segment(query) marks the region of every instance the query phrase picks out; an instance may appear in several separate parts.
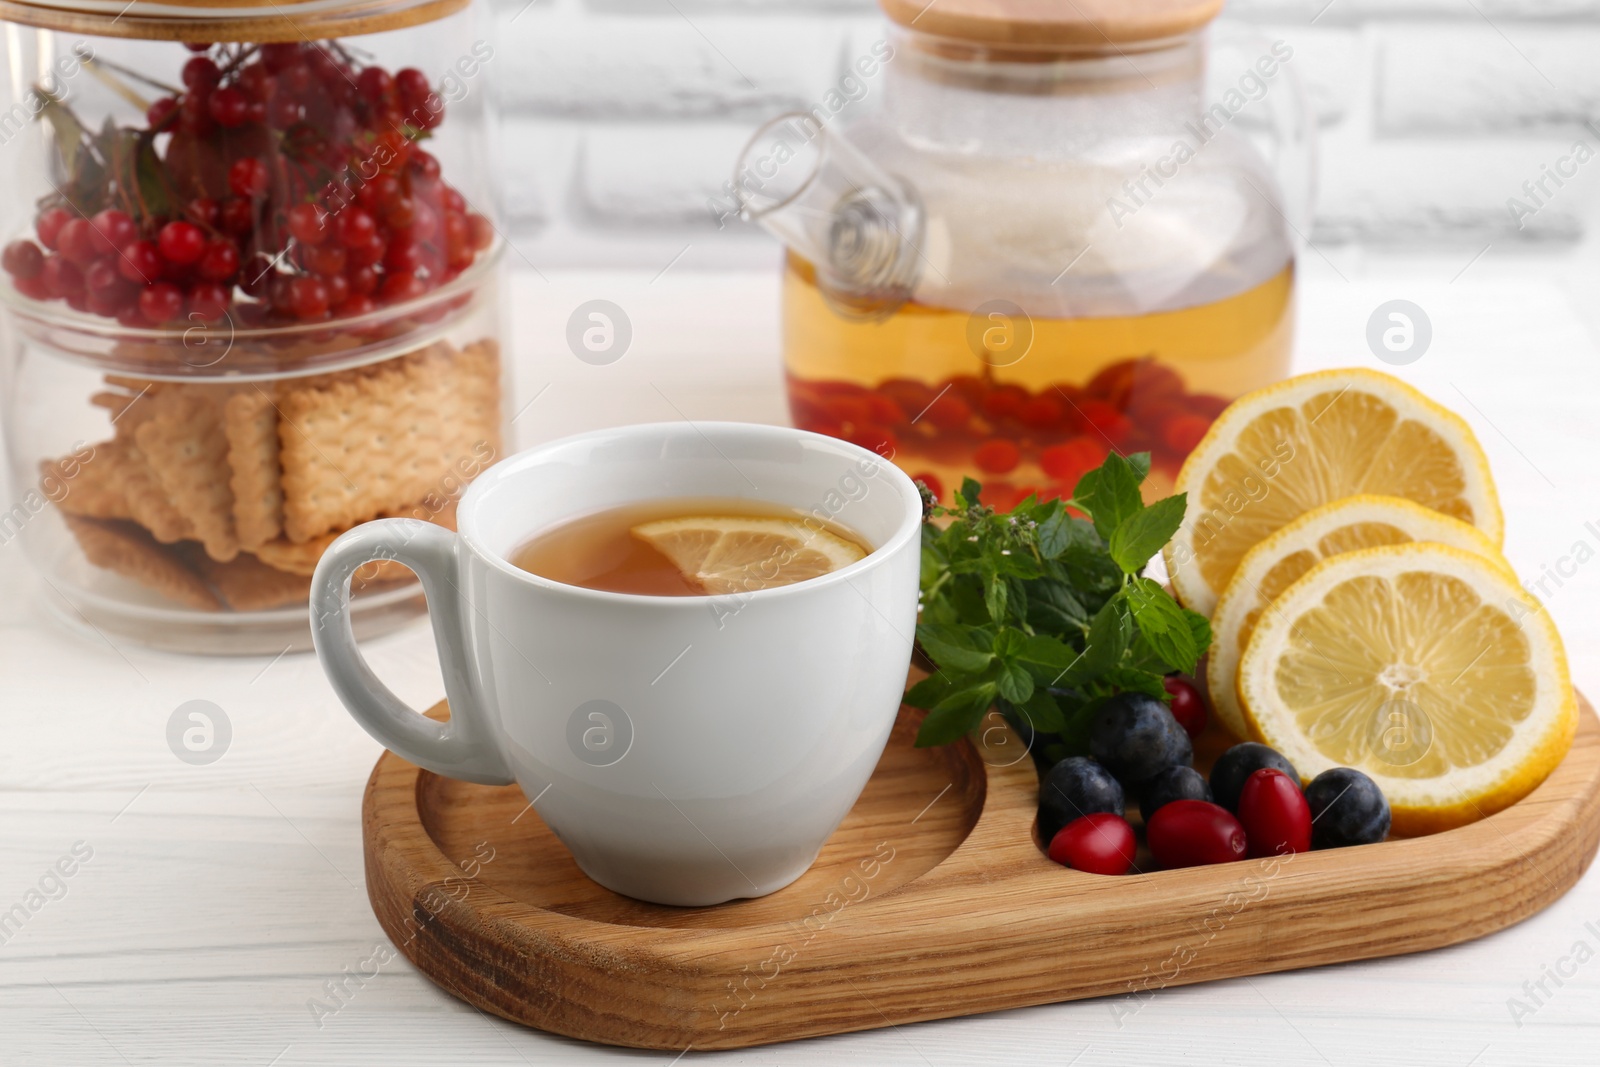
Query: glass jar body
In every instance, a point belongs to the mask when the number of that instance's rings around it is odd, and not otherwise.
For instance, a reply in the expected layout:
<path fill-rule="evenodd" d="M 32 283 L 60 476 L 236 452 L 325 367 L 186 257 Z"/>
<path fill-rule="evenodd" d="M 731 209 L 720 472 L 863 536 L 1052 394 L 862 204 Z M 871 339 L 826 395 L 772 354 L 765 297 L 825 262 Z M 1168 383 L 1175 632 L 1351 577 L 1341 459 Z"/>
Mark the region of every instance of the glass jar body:
<path fill-rule="evenodd" d="M 4 205 L 6 260 L 0 290 L 6 325 L 4 420 L 13 507 L 0 535 L 21 542 L 43 579 L 41 599 L 69 623 L 175 650 L 272 654 L 310 644 L 309 576 L 326 544 L 361 521 L 398 514 L 448 524 L 465 483 L 502 454 L 505 398 L 492 94 L 487 81 L 494 55 L 474 5 L 430 23 L 348 37 L 199 44 L 93 36 L 1 23 L 16 64 L 6 141 L 0 155 L 16 195 Z M 412 574 L 393 564 L 377 564 L 355 582 L 357 626 L 371 634 L 419 615 L 424 607 Z"/>
<path fill-rule="evenodd" d="M 861 151 L 916 192 L 924 220 L 919 272 L 908 302 L 866 311 L 832 298 L 805 257 L 791 253 L 784 278 L 785 352 L 793 413 L 797 423 L 893 453 L 904 468 L 947 493 L 969 474 L 991 486 L 985 500 L 1002 506 L 1029 493 L 1068 496 L 1078 476 L 1111 449 L 1153 452 L 1152 492 L 1165 493 L 1184 458 L 1226 401 L 1286 373 L 1293 325 L 1293 249 L 1271 171 L 1227 111 L 1203 107 L 1204 42 L 1200 36 L 1160 44 L 1134 56 L 1083 54 L 1051 58 L 977 54 L 901 32 L 885 65 L 883 105 L 843 134 Z"/>

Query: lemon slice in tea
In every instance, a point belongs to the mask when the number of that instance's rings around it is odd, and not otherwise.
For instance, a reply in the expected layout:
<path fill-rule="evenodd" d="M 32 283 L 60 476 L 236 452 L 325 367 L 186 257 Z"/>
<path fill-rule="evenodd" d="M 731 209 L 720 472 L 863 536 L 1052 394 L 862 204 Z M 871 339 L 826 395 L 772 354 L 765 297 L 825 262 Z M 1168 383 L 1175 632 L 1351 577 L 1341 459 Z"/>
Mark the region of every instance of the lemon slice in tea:
<path fill-rule="evenodd" d="M 707 594 L 718 595 L 753 591 L 792 584 L 836 571 L 865 557 L 866 549 L 825 529 L 814 528 L 797 519 L 712 516 L 693 516 L 644 523 L 632 529 L 632 533 L 668 558 L 688 580 L 700 586 Z"/>

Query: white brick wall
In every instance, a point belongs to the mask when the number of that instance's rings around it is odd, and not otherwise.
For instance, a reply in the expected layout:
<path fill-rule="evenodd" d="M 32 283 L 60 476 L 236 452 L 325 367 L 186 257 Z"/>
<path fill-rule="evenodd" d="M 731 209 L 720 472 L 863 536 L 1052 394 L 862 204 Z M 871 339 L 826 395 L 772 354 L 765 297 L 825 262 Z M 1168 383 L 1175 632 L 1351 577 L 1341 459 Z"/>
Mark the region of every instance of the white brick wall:
<path fill-rule="evenodd" d="M 537 263 L 694 267 L 770 261 L 776 249 L 764 236 L 737 224 L 718 230 L 704 204 L 729 173 L 739 148 L 760 120 L 790 107 L 813 104 L 884 30 L 874 0 L 497 0 L 497 70 L 507 123 L 508 202 L 521 253 Z M 1318 244 L 1497 245 L 1578 240 L 1588 230 L 1600 165 L 1566 163 L 1578 142 L 1600 152 L 1600 0 L 1230 0 L 1221 23 L 1226 34 L 1254 33 L 1290 42 L 1321 132 L 1318 202 L 1313 235 Z M 1558 184 L 1547 175 L 1557 166 L 1577 173 Z M 1233 75 L 1218 62 L 1212 72 L 1218 85 Z"/>

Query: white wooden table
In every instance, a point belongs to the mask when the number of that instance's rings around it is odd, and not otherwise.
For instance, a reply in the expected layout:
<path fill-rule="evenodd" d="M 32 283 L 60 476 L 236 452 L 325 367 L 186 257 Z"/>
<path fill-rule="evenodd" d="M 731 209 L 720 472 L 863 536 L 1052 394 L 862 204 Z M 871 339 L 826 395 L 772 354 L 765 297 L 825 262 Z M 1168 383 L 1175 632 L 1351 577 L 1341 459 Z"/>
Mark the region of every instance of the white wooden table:
<path fill-rule="evenodd" d="M 397 956 L 382 967 L 369 962 L 386 941 L 365 900 L 359 823 L 360 790 L 380 749 L 340 709 L 313 658 L 195 659 L 77 637 L 53 623 L 15 545 L 0 550 L 0 909 L 29 900 L 42 904 L 0 940 L 0 1064 L 475 1064 L 670 1063 L 672 1055 L 594 1047 L 506 1024 L 444 994 Z M 1473 943 L 1425 955 L 1167 990 L 1130 1012 L 1128 1001 L 1105 1000 L 1050 1006 L 688 1059 L 747 1064 L 974 1064 L 1246 1063 L 1499 1065 L 1592 1063 L 1600 1021 L 1600 885 L 1592 871 L 1578 889 L 1529 923 Z M 1583 262 L 1482 258 L 1454 280 L 1472 251 L 1403 263 L 1306 257 L 1299 366 L 1379 365 L 1363 341 L 1368 315 L 1387 299 L 1412 299 L 1432 317 L 1433 348 L 1401 373 L 1459 411 L 1475 426 L 1491 456 L 1507 509 L 1509 557 L 1525 579 L 1536 579 L 1581 543 L 1600 550 L 1600 357 L 1595 272 Z M 661 274 L 516 275 L 513 288 L 520 444 L 601 425 L 688 417 L 783 421 L 776 339 L 776 271 L 698 275 L 679 268 Z M 1587 561 L 1545 597 L 1563 630 L 1580 686 L 1600 693 L 1600 562 Z M 429 631 L 420 625 L 370 644 L 371 662 L 401 695 L 424 707 L 443 693 Z M 635 338 L 622 360 L 600 368 L 576 360 L 564 342 L 567 315 L 589 298 L 612 299 L 630 314 Z M 179 762 L 164 740 L 169 715 L 192 698 L 222 707 L 233 730 L 226 756 L 207 767 Z M 58 882 L 49 873 L 75 850 L 93 855 Z"/>

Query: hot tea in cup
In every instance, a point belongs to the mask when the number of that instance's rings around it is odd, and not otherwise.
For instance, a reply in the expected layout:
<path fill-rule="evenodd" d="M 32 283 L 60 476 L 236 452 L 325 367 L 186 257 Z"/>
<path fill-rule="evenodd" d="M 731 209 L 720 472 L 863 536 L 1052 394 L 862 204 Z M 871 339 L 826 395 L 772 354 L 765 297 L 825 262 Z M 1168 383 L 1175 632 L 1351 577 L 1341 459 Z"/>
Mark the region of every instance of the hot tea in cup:
<path fill-rule="evenodd" d="M 846 442 L 784 427 L 679 422 L 604 430 L 547 444 L 507 459 L 479 476 L 459 503 L 457 533 L 413 520 L 385 519 L 353 529 L 329 547 L 312 582 L 314 633 L 319 657 L 338 695 L 361 726 L 394 752 L 434 773 L 489 784 L 516 782 L 588 876 L 619 893 L 662 904 L 703 905 L 773 892 L 800 877 L 858 797 L 883 750 L 900 704 L 916 620 L 921 513 L 918 489 L 891 462 Z M 367 667 L 355 645 L 348 614 L 350 577 L 362 563 L 396 558 L 418 573 L 427 595 L 452 716 L 445 724 L 426 719 L 399 701 Z"/>

